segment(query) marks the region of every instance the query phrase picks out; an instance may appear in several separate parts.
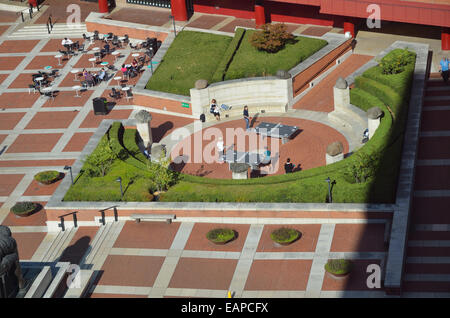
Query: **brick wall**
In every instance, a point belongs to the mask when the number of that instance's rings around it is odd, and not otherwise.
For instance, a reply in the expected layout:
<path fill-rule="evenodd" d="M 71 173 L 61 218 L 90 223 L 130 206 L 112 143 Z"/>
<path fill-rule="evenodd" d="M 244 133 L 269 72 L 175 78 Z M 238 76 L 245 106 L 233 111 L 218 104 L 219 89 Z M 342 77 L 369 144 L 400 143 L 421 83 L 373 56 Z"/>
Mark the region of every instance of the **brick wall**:
<path fill-rule="evenodd" d="M 86 27 L 89 32 L 94 32 L 96 29 L 101 34 L 106 34 L 110 32 L 114 33 L 116 35 L 123 36 L 128 33 L 129 38 L 144 40 L 148 37 L 152 38 L 154 37 L 163 42 L 167 36 L 167 33 L 161 32 L 156 32 L 148 30 L 139 29 L 127 27 L 109 25 L 107 24 L 102 24 L 91 22 L 86 22 Z"/>

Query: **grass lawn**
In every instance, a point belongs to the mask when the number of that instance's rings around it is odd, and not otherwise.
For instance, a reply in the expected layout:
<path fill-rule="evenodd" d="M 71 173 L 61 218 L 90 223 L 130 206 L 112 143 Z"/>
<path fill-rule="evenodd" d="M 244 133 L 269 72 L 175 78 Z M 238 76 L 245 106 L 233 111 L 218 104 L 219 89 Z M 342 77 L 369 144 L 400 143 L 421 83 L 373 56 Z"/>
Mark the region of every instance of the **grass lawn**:
<path fill-rule="evenodd" d="M 177 36 L 168 50 L 161 63 L 152 76 L 146 87 L 148 89 L 189 96 L 189 90 L 194 87 L 196 81 L 200 79 L 206 79 L 210 83 L 215 72 L 218 64 L 221 60 L 231 41 L 232 37 L 199 32 L 185 31 L 181 31 Z"/>
<path fill-rule="evenodd" d="M 286 44 L 285 48 L 276 53 L 269 53 L 257 50 L 249 41 L 252 35 L 255 31 L 251 30 L 247 30 L 239 48 L 228 69 L 225 76 L 225 80 L 229 80 L 242 78 L 275 75 L 278 70 L 289 70 L 322 48 L 327 45 L 327 41 L 323 40 L 299 36 L 295 37 L 295 43 Z"/>

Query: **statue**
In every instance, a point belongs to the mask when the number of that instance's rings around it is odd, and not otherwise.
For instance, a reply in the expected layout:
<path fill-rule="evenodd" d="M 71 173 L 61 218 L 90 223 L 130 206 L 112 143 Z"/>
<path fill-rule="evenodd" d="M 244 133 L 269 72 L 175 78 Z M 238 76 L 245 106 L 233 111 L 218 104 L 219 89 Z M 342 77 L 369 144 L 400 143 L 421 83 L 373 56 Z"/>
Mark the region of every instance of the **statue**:
<path fill-rule="evenodd" d="M 19 290 L 25 287 L 25 282 L 22 275 L 19 260 L 19 256 L 15 239 L 11 236 L 11 232 L 8 227 L 0 225 L 0 298 L 14 298 Z"/>

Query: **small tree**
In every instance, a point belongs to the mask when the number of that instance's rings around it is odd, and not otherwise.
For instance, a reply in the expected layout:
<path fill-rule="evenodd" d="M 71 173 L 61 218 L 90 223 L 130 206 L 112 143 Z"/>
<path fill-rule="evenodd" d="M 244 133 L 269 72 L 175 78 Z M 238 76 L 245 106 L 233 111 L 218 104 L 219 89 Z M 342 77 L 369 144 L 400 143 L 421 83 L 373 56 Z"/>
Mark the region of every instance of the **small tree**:
<path fill-rule="evenodd" d="M 370 156 L 363 152 L 361 152 L 356 154 L 356 160 L 352 161 L 354 162 L 348 166 L 347 171 L 351 178 L 355 178 L 354 179 L 356 183 L 363 183 L 367 181 L 367 179 L 375 175 L 379 162 L 379 155 L 376 153 L 371 154 Z"/>
<path fill-rule="evenodd" d="M 159 162 L 151 162 L 147 163 L 147 168 L 151 175 L 153 181 L 158 191 L 160 192 L 168 189 L 169 186 L 175 182 L 176 178 L 176 173 L 168 169 L 170 162 L 170 157 L 166 157 L 165 151 L 162 151 L 157 161 Z"/>
<path fill-rule="evenodd" d="M 262 25 L 262 30 L 256 31 L 253 33 L 249 40 L 251 44 L 259 50 L 263 50 L 270 53 L 275 53 L 282 49 L 288 41 L 293 41 L 294 37 L 291 33 L 287 32 L 287 28 L 285 24 L 281 23 L 277 24 L 266 24 Z"/>
<path fill-rule="evenodd" d="M 113 162 L 117 157 L 113 150 L 111 148 L 109 140 L 105 136 L 100 140 L 99 144 L 93 153 L 86 158 L 84 168 L 86 173 L 87 173 L 91 176 L 100 176 L 104 177 L 111 166 Z"/>

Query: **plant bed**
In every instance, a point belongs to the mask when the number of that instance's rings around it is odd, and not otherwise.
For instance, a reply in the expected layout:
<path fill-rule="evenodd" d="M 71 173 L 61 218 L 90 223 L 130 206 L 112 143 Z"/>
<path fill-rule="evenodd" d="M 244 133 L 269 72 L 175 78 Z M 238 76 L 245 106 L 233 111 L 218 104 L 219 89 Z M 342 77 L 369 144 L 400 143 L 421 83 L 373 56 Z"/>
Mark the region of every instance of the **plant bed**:
<path fill-rule="evenodd" d="M 211 230 L 206 234 L 207 239 L 213 243 L 219 245 L 223 245 L 235 239 L 236 238 L 236 234 L 234 230 L 227 228 L 219 228 Z"/>
<path fill-rule="evenodd" d="M 41 207 L 40 204 L 33 202 L 17 202 L 10 210 L 10 212 L 14 213 L 16 216 L 21 217 L 26 217 L 31 215 L 38 211 Z"/>
<path fill-rule="evenodd" d="M 275 230 L 271 233 L 271 238 L 275 243 L 279 245 L 284 246 L 291 244 L 297 240 L 301 237 L 301 233 L 295 229 L 282 227 Z"/>
<path fill-rule="evenodd" d="M 352 265 L 351 261 L 343 259 L 330 259 L 325 265 L 325 269 L 328 274 L 332 277 L 335 278 L 340 278 L 345 277 L 350 273 L 352 269 Z"/>
<path fill-rule="evenodd" d="M 49 170 L 47 171 L 43 171 L 38 173 L 34 176 L 34 180 L 35 180 L 41 184 L 46 185 L 52 184 L 53 183 L 61 179 L 64 175 L 64 174 L 54 170 Z"/>

